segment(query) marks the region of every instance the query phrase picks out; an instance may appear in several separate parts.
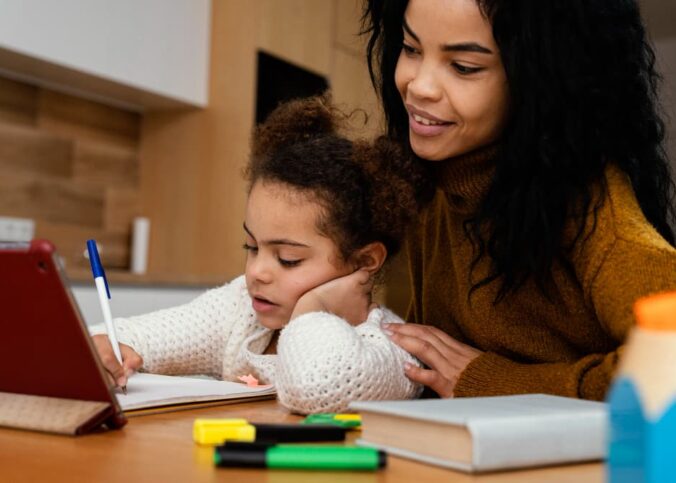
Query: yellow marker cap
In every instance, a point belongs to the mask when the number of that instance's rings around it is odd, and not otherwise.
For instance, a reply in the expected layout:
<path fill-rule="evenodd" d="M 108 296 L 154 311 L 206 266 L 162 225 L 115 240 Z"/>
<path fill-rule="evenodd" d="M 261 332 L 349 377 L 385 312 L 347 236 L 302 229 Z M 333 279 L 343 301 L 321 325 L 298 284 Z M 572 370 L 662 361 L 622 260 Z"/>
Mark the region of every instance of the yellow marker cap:
<path fill-rule="evenodd" d="M 346 421 L 357 421 L 361 422 L 361 415 L 359 414 L 336 414 L 334 417 L 335 420 Z"/>
<path fill-rule="evenodd" d="M 241 441 L 250 442 L 255 441 L 256 430 L 254 426 L 248 423 L 247 419 L 213 419 L 199 418 L 194 421 L 193 430 L 193 438 L 196 443 L 204 445 L 218 445 L 222 444 L 226 441 Z"/>

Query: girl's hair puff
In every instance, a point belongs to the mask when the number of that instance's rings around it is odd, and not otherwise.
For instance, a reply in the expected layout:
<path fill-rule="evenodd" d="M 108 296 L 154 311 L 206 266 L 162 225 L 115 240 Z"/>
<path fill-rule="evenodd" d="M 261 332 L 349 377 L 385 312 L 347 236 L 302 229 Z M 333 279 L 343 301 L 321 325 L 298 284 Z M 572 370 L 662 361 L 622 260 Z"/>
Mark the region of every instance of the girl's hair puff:
<path fill-rule="evenodd" d="M 328 95 L 294 100 L 280 105 L 255 131 L 252 140 L 252 155 L 245 172 L 250 191 L 257 182 L 281 183 L 319 203 L 324 210 L 317 223 L 317 229 L 335 242 L 343 259 L 347 260 L 357 250 L 373 242 L 382 242 L 391 256 L 397 253 L 401 246 L 407 226 L 417 211 L 428 186 L 426 173 L 393 142 L 381 137 L 373 142 L 362 140 L 353 141 L 337 132 L 347 124 L 349 117 L 334 107 Z"/>

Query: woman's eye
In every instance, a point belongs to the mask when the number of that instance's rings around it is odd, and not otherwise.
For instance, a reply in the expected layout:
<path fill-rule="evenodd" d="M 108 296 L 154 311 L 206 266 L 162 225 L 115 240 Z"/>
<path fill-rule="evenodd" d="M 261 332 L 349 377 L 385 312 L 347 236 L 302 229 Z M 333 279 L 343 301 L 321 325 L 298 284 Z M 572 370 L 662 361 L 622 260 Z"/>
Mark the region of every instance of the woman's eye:
<path fill-rule="evenodd" d="M 258 250 L 258 247 L 256 246 L 250 245 L 244 242 L 243 247 L 246 251 L 256 254 Z"/>
<path fill-rule="evenodd" d="M 281 258 L 278 258 L 279 263 L 283 266 L 286 267 L 294 267 L 300 264 L 302 260 L 289 260 Z"/>
<path fill-rule="evenodd" d="M 404 43 L 402 45 L 402 49 L 406 55 L 414 55 L 418 53 L 417 49 L 416 49 L 413 47 Z"/>
<path fill-rule="evenodd" d="M 459 74 L 463 75 L 467 75 L 475 73 L 480 71 L 484 69 L 480 67 L 471 67 L 455 62 L 451 64 L 453 67 Z"/>

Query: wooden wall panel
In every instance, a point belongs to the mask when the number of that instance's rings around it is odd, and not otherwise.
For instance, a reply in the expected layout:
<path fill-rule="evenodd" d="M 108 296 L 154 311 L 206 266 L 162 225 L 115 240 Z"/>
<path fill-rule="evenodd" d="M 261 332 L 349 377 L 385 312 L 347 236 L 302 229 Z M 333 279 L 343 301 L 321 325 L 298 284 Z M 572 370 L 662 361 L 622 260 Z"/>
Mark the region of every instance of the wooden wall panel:
<path fill-rule="evenodd" d="M 65 138 L 42 132 L 32 127 L 25 127 L 20 124 L 16 125 L 0 123 L 0 170 L 12 172 L 34 173 L 38 175 L 68 177 L 72 175 L 73 141 Z"/>
<path fill-rule="evenodd" d="M 353 55 L 357 57 L 364 57 L 365 50 L 366 38 L 359 35 L 361 28 L 361 19 L 363 0 L 335 0 L 336 7 L 334 23 L 335 27 L 334 47 L 346 50 Z"/>
<path fill-rule="evenodd" d="M 118 188 L 114 187 L 110 187 L 105 190 L 105 200 L 103 226 L 107 231 L 121 233 L 130 233 L 133 218 L 140 215 L 140 198 L 138 189 L 134 188 L 122 187 Z"/>
<path fill-rule="evenodd" d="M 94 227 L 87 227 L 77 224 L 62 223 L 43 220 L 38 220 L 36 224 L 36 237 L 55 241 L 60 255 L 65 259 L 66 271 L 70 274 L 72 268 L 79 269 L 89 269 L 89 261 L 84 255 L 86 248 L 86 239 L 96 239 L 102 262 L 107 271 L 107 275 L 110 279 L 110 269 L 116 269 L 127 270 L 129 266 L 129 232 L 112 232 Z M 91 280 L 91 271 L 86 272 L 87 280 Z"/>
<path fill-rule="evenodd" d="M 137 189 L 139 184 L 139 168 L 138 153 L 134 150 L 84 141 L 78 141 L 75 146 L 73 165 L 73 178 L 78 181 L 91 183 L 103 186 L 121 186 Z"/>
<path fill-rule="evenodd" d="M 131 112 L 57 92 L 41 89 L 38 101 L 37 125 L 47 131 L 65 135 L 78 140 L 89 140 L 134 149 L 138 147 L 141 117 L 139 113 Z"/>
<path fill-rule="evenodd" d="M 33 126 L 36 121 L 38 88 L 12 80 L 0 77 L 0 121 L 15 124 Z"/>
<path fill-rule="evenodd" d="M 69 182 L 62 180 L 15 174 L 0 174 L 0 205 L 3 209 L 3 213 L 18 216 L 50 220 L 92 227 L 102 227 L 103 213 L 103 194 L 99 188 Z"/>
<path fill-rule="evenodd" d="M 102 246 L 102 258 L 108 268 L 127 270 L 129 265 L 129 241 L 132 218 L 139 213 L 139 180 L 138 143 L 140 120 L 138 113 L 125 111 L 6 79 L 0 78 L 0 216 L 31 217 L 36 223 L 36 236 L 50 239 L 65 259 L 68 267 L 76 269 L 86 267 L 88 262 L 82 255 L 87 238 L 95 238 Z"/>
<path fill-rule="evenodd" d="M 258 28 L 258 47 L 268 52 L 307 69 L 326 76 L 330 75 L 332 54 L 331 48 L 333 29 L 333 19 L 335 15 L 335 5 L 333 0 L 258 0 L 260 15 L 260 24 Z"/>

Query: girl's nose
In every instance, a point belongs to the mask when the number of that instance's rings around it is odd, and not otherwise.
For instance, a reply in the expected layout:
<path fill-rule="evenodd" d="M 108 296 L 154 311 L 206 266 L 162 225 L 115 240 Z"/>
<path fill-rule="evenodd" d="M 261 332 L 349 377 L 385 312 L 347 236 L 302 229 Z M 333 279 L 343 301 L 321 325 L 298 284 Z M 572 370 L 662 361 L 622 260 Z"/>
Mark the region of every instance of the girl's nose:
<path fill-rule="evenodd" d="M 259 254 L 254 258 L 250 260 L 247 264 L 247 271 L 250 277 L 254 280 L 261 283 L 270 283 L 272 277 L 272 273 L 270 269 L 270 264 L 266 261 L 264 257 Z"/>

